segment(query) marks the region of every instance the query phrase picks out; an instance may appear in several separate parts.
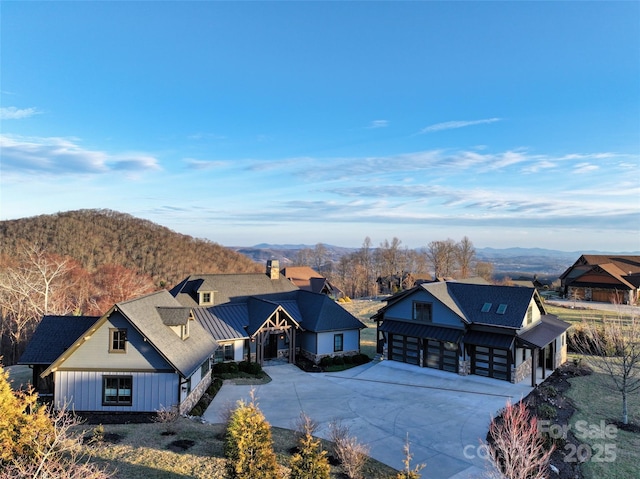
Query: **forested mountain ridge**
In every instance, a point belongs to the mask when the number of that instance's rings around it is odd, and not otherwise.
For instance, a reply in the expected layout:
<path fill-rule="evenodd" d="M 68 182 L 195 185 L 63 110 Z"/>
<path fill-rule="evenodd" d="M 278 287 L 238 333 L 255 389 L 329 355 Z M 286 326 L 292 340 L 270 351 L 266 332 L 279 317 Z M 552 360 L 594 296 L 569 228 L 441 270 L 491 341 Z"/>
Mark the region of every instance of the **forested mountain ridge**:
<path fill-rule="evenodd" d="M 25 247 L 37 246 L 48 253 L 73 258 L 87 271 L 92 272 L 102 265 L 110 264 L 119 265 L 151 277 L 158 287 L 174 285 L 188 275 L 196 273 L 226 273 L 261 272 L 263 267 L 245 256 L 213 242 L 178 233 L 147 220 L 137 218 L 127 214 L 105 209 L 85 209 L 19 219 L 0 221 L 0 254 L 16 258 Z"/>

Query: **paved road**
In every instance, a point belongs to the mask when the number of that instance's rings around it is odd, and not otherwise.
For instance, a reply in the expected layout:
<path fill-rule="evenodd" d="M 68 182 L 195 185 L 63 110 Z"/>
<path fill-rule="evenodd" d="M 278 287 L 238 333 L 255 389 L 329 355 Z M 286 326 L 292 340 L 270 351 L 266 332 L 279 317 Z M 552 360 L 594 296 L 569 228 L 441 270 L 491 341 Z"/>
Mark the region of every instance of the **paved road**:
<path fill-rule="evenodd" d="M 510 400 L 517 401 L 532 391 L 526 380 L 518 384 L 476 376 L 463 377 L 453 374 L 391 361 L 384 361 L 360 366 L 340 373 L 304 373 L 293 365 L 266 366 L 265 370 L 273 380 L 269 384 L 257 386 L 239 386 L 225 383 L 204 415 L 204 419 L 213 423 L 221 422 L 221 412 L 241 399 L 248 401 L 251 389 L 255 389 L 258 405 L 272 426 L 293 429 L 302 411 L 319 424 L 317 435 L 328 439 L 330 421 L 337 420 L 349 427 L 351 433 L 369 448 L 370 456 L 397 469 L 403 468 L 403 446 L 408 433 L 414 464 L 426 463 L 423 476 L 440 479 L 468 479 L 482 477 L 486 469 L 486 462 L 477 456 L 480 439 L 484 440 L 491 417 Z"/>
<path fill-rule="evenodd" d="M 608 311 L 618 312 L 625 314 L 640 316 L 640 307 L 638 306 L 613 304 L 611 303 L 587 301 L 576 301 L 569 299 L 547 299 L 546 303 L 563 307 L 569 307 Z"/>

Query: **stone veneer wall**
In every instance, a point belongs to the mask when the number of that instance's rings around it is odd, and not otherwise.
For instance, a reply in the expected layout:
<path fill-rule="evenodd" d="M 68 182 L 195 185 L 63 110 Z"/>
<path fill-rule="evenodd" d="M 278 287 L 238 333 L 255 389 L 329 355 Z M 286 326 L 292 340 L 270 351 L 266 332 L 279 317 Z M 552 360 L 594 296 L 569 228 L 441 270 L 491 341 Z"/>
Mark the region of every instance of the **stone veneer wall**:
<path fill-rule="evenodd" d="M 206 376 L 191 392 L 184 401 L 180 404 L 179 411 L 180 415 L 185 415 L 189 413 L 198 402 L 203 395 L 206 390 L 212 382 L 212 376 L 209 372 Z"/>
<path fill-rule="evenodd" d="M 459 363 L 458 373 L 462 376 L 466 376 L 470 374 L 471 361 L 472 360 L 469 359 L 465 360 L 460 360 Z"/>
<path fill-rule="evenodd" d="M 511 375 L 511 383 L 518 383 L 526 378 L 531 376 L 531 364 L 533 358 L 529 357 L 517 367 L 512 366 Z"/>

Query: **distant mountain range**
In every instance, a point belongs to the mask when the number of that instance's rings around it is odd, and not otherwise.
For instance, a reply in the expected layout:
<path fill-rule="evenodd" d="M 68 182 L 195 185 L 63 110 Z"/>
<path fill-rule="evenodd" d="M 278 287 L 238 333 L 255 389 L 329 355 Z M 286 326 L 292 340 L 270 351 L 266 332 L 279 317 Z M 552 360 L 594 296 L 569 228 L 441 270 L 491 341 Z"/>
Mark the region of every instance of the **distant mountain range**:
<path fill-rule="evenodd" d="M 542 278 L 555 279 L 576 261 L 583 254 L 640 255 L 640 251 L 632 252 L 607 252 L 591 250 L 571 252 L 540 248 L 526 248 L 516 247 L 500 249 L 487 247 L 489 248 L 476 248 L 476 260 L 493 263 L 496 276 L 509 276 L 515 279 L 520 276 L 531 277 L 535 274 Z M 279 259 L 282 268 L 293 263 L 300 249 L 314 249 L 316 245 L 292 244 L 272 244 L 262 243 L 253 246 L 245 247 L 231 247 L 229 248 L 247 256 L 257 262 L 265 262 L 270 259 Z M 360 248 L 348 248 L 323 244 L 331 261 L 336 262 L 344 255 L 358 250 Z"/>

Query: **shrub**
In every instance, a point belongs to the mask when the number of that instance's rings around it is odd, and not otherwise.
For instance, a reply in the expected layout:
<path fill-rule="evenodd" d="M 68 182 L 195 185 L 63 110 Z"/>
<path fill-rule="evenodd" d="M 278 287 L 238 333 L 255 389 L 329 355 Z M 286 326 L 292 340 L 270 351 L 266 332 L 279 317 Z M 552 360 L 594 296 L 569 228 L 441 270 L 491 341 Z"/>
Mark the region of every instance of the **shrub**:
<path fill-rule="evenodd" d="M 557 416 L 557 412 L 555 408 L 548 404 L 544 403 L 537 406 L 537 416 L 542 419 L 553 419 Z"/>
<path fill-rule="evenodd" d="M 239 400 L 237 408 L 233 411 L 227 426 L 224 449 L 227 460 L 227 473 L 230 478 L 239 479 L 277 479 L 277 466 L 270 426 L 262 413 L 258 408 L 253 397 L 249 404 Z"/>
<path fill-rule="evenodd" d="M 228 370 L 227 372 L 231 374 L 236 374 L 239 372 L 239 368 L 237 363 L 233 362 L 229 362 L 231 363 L 227 363 Z"/>
<path fill-rule="evenodd" d="M 364 445 L 358 442 L 356 438 L 350 434 L 349 428 L 343 425 L 339 422 L 334 421 L 329 424 L 331 442 L 334 442 L 334 451 L 336 456 L 340 462 L 345 473 L 349 479 L 360 479 L 362 476 L 362 470 L 366 462 L 368 453 L 368 448 Z"/>
<path fill-rule="evenodd" d="M 367 354 L 360 353 L 353 356 L 353 363 L 357 365 L 365 364 L 369 362 L 370 360 L 369 356 L 365 355 Z"/>
<path fill-rule="evenodd" d="M 332 357 L 327 356 L 320 359 L 320 366 L 324 367 L 328 367 L 333 365 L 334 364 L 333 359 Z"/>
<path fill-rule="evenodd" d="M 333 364 L 337 366 L 341 366 L 345 364 L 345 361 L 343 356 L 335 356 L 337 357 L 333 358 Z"/>
<path fill-rule="evenodd" d="M 328 459 L 326 455 L 326 451 L 322 450 L 320 440 L 313 438 L 313 433 L 317 426 L 312 420 L 302 413 L 298 426 L 298 432 L 300 433 L 299 444 L 299 452 L 293 455 L 290 462 L 290 479 L 330 479 L 330 468 Z"/>
<path fill-rule="evenodd" d="M 344 356 L 343 359 L 345 364 L 349 365 L 353 364 L 353 356 Z"/>

